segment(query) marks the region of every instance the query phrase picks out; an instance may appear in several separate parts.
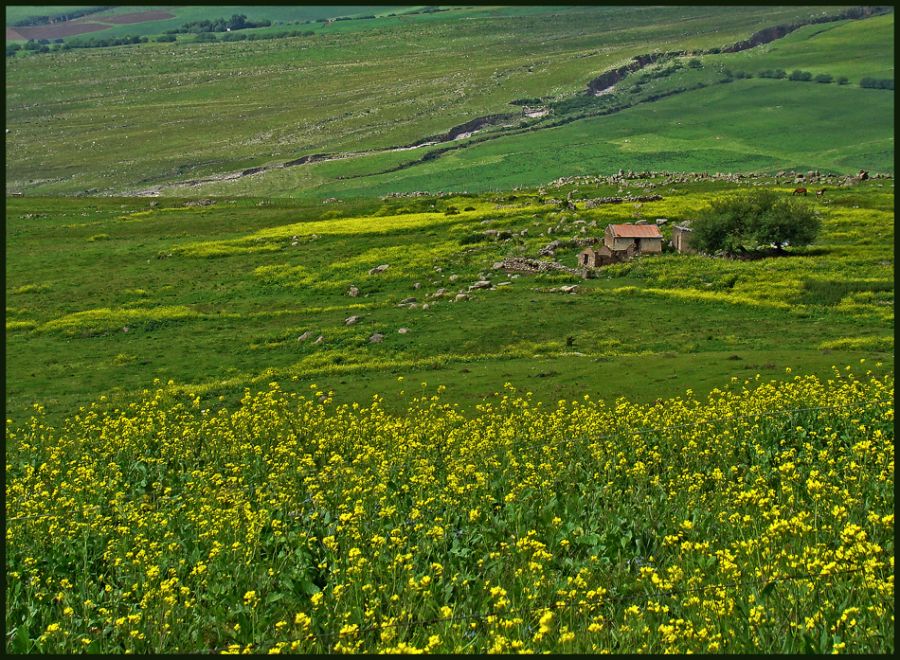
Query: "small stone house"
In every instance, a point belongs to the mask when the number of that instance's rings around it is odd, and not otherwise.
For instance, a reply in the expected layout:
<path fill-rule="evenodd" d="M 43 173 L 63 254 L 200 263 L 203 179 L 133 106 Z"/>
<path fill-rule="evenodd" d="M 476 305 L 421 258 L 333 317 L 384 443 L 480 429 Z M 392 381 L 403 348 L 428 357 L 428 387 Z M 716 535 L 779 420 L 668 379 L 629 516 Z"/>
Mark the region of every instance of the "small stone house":
<path fill-rule="evenodd" d="M 530 107 L 532 106 L 523 106 L 522 111 L 523 116 L 531 118 L 537 118 L 545 116 L 550 113 L 546 107 L 542 106 Z"/>
<path fill-rule="evenodd" d="M 680 225 L 674 225 L 672 231 L 672 236 L 671 243 L 673 247 L 678 253 L 691 254 L 696 253 L 696 250 L 690 246 L 690 241 L 692 233 L 692 229 L 688 226 Z"/>
<path fill-rule="evenodd" d="M 614 263 L 617 259 L 611 250 L 605 245 L 602 244 L 598 247 L 588 246 L 578 254 L 578 265 L 583 268 L 597 268 Z"/>
<path fill-rule="evenodd" d="M 631 249 L 636 253 L 661 253 L 663 237 L 657 225 L 617 224 L 609 224 L 606 229 L 604 236 L 604 245 L 613 252 L 618 252 Z"/>

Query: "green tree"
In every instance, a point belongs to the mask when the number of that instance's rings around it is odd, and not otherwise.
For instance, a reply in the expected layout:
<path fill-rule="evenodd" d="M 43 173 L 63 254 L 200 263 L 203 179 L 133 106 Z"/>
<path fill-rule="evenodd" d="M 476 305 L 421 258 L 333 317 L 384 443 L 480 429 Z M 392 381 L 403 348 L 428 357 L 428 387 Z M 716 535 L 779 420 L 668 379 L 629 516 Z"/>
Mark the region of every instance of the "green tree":
<path fill-rule="evenodd" d="M 800 201 L 781 195 L 769 190 L 761 190 L 742 195 L 714 200 L 693 225 L 692 244 L 700 251 L 710 253 L 721 251 L 730 255 L 751 251 L 762 245 L 773 245 L 780 253 L 786 245 L 797 246 L 807 245 L 815 239 L 820 229 L 820 220 L 813 209 Z"/>

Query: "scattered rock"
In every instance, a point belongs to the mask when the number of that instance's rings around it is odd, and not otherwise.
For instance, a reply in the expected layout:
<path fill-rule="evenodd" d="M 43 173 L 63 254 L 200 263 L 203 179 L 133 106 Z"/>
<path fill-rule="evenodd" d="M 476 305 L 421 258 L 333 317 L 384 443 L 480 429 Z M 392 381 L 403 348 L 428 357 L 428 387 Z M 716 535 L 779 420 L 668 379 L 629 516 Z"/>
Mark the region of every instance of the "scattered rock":
<path fill-rule="evenodd" d="M 416 290 L 420 289 L 421 285 L 419 282 L 415 282 L 412 287 L 415 291 Z"/>
<path fill-rule="evenodd" d="M 400 301 L 400 304 L 404 304 L 415 303 L 417 299 L 414 297 L 407 297 Z"/>
<path fill-rule="evenodd" d="M 479 280 L 473 284 L 468 287 L 468 291 L 483 289 L 488 289 L 492 287 L 492 283 L 487 280 Z"/>
<path fill-rule="evenodd" d="M 369 337 L 369 342 L 372 343 L 380 343 L 384 340 L 384 335 L 376 332 Z"/>
<path fill-rule="evenodd" d="M 563 265 L 557 262 L 525 258 L 526 257 L 509 257 L 503 261 L 502 267 L 508 271 L 514 271 L 530 273 L 565 272 L 567 273 L 578 274 L 577 270 Z"/>
<path fill-rule="evenodd" d="M 297 337 L 297 341 L 306 341 L 310 337 L 312 333 L 309 331 L 305 331 L 305 332 Z"/>
<path fill-rule="evenodd" d="M 319 335 L 317 339 L 315 340 L 314 344 L 320 344 L 324 342 L 324 337 L 323 335 Z"/>
<path fill-rule="evenodd" d="M 389 268 L 389 264 L 381 264 L 381 265 L 374 267 L 367 272 L 371 275 L 382 273 Z"/>
<path fill-rule="evenodd" d="M 502 268 L 503 266 L 503 262 L 494 262 L 492 266 L 493 271 L 494 270 L 498 270 Z"/>
<path fill-rule="evenodd" d="M 463 293 L 460 293 L 455 296 L 455 301 L 465 301 L 470 299 L 470 298 L 467 294 Z"/>
<path fill-rule="evenodd" d="M 422 305 L 422 309 L 425 310 L 429 309 L 430 307 L 431 306 L 427 303 L 426 303 Z"/>
<path fill-rule="evenodd" d="M 566 293 L 575 293 L 578 288 L 578 285 L 564 285 L 559 288 L 560 291 Z"/>
<path fill-rule="evenodd" d="M 458 275 L 454 274 L 451 274 L 448 279 L 448 281 L 453 282 L 457 281 L 458 279 Z"/>
<path fill-rule="evenodd" d="M 409 329 L 404 327 L 400 327 L 397 332 L 400 334 L 407 334 L 409 331 Z"/>
<path fill-rule="evenodd" d="M 356 323 L 360 320 L 360 316 L 354 315 L 349 317 L 344 321 L 345 325 L 352 325 Z"/>
<path fill-rule="evenodd" d="M 351 297 L 357 297 L 359 294 L 359 290 L 356 286 L 351 286 L 348 290 L 347 294 Z"/>
<path fill-rule="evenodd" d="M 122 329 L 123 334 L 124 333 L 128 333 L 129 332 L 129 328 L 128 326 L 124 326 Z"/>
<path fill-rule="evenodd" d="M 433 298 L 437 298 L 442 297 L 447 294 L 447 290 L 444 288 L 439 288 L 438 290 L 433 293 L 431 297 Z"/>

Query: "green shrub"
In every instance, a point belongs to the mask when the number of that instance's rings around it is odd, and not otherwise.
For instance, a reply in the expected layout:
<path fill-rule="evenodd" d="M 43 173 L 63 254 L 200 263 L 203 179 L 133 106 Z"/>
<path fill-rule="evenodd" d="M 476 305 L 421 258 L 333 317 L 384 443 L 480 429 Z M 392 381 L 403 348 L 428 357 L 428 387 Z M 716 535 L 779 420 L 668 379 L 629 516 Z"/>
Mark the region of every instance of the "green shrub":
<path fill-rule="evenodd" d="M 701 214 L 693 226 L 692 244 L 700 251 L 710 253 L 721 251 L 731 254 L 753 250 L 758 246 L 771 244 L 780 249 L 785 245 L 806 245 L 812 242 L 817 235 L 821 224 L 819 218 L 811 208 L 791 198 L 786 198 L 770 190 L 758 190 L 748 194 L 715 200 Z"/>

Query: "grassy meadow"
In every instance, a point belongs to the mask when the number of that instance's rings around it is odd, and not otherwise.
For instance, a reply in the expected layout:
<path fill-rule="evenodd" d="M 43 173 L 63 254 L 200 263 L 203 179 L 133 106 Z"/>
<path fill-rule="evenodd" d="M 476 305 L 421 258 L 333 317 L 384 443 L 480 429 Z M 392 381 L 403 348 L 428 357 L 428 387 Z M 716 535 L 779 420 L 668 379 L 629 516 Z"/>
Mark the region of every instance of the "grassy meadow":
<path fill-rule="evenodd" d="M 714 195 L 734 194 L 743 187 L 729 182 L 657 185 L 664 200 L 566 211 L 546 202 L 551 196 L 584 199 L 619 193 L 611 184 L 572 184 L 539 192 L 362 200 L 315 204 L 282 199 L 220 199 L 205 207 L 185 199 L 9 198 L 7 230 L 7 415 L 20 422 L 36 401 L 53 414 L 66 414 L 101 394 L 127 401 L 151 379 L 172 380 L 205 399 L 238 402 L 244 389 L 283 379 L 302 389 L 315 382 L 334 391 L 337 402 L 365 402 L 378 391 L 395 411 L 405 405 L 396 377 L 445 385 L 454 401 L 473 405 L 509 382 L 523 383 L 548 402 L 585 393 L 605 398 L 623 395 L 640 402 L 681 393 L 687 386 L 702 394 L 739 373 L 780 376 L 787 367 L 806 373 L 827 373 L 837 358 L 891 362 L 893 353 L 893 181 L 886 179 L 831 191 L 824 199 L 808 201 L 822 214 L 824 230 L 817 244 L 791 257 L 746 262 L 667 254 L 605 269 L 598 279 L 582 280 L 576 275 L 519 275 L 492 268 L 507 256 L 535 256 L 550 240 L 602 235 L 605 224 L 663 217 L 675 222 L 692 219 Z M 454 296 L 486 277 L 496 286 L 457 303 Z M 559 248 L 555 258 L 574 269 L 578 247 Z M 620 194 L 642 195 L 649 180 L 633 180 Z M 763 178 L 754 182 L 789 192 L 788 186 Z M 577 294 L 561 294 L 558 287 L 578 283 Z M 368 272 L 383 263 L 390 267 L 379 275 Z M 375 332 L 385 336 L 380 344 L 368 341 Z"/>
<path fill-rule="evenodd" d="M 310 36 L 223 43 L 157 43 L 6 57 L 5 457 L 6 653 L 890 653 L 894 652 L 894 269 L 893 91 L 859 87 L 862 77 L 893 79 L 893 14 L 807 25 L 774 42 L 741 52 L 667 57 L 627 76 L 600 97 L 585 94 L 589 80 L 648 52 L 721 48 L 767 28 L 843 10 L 839 7 L 454 7 L 448 9 L 357 7 L 174 7 L 177 18 L 108 30 L 148 34 L 219 13 L 292 22 L 377 13 L 378 18 L 306 23 Z M 822 225 L 813 244 L 741 259 L 677 253 L 668 245 L 673 226 L 697 219 L 714 199 L 768 189 L 788 198 L 799 185 L 825 194 L 791 198 L 812 208 Z M 658 224 L 665 251 L 610 265 L 582 278 L 577 253 L 611 223 Z M 500 113 L 515 116 L 458 140 L 398 150 L 479 117 Z M 775 67 L 848 77 L 848 85 L 758 77 Z M 519 257 L 567 267 L 533 274 L 504 266 Z M 291 167 L 277 165 L 312 153 L 334 158 Z M 517 115 L 538 100 L 551 111 L 542 118 Z M 61 6 L 9 10 L 8 22 Z M 223 181 L 222 176 L 265 165 L 267 170 Z"/>
<path fill-rule="evenodd" d="M 795 168 L 854 173 L 860 169 L 893 172 L 893 94 L 886 90 L 861 89 L 855 83 L 863 76 L 893 77 L 893 14 L 859 21 L 845 21 L 803 27 L 776 42 L 740 53 L 703 56 L 701 71 L 686 66 L 670 76 L 655 78 L 648 74 L 672 66 L 666 63 L 626 78 L 614 94 L 584 106 L 579 112 L 590 114 L 624 106 L 619 112 L 573 121 L 554 127 L 524 129 L 481 142 L 475 137 L 430 160 L 415 162 L 428 152 L 447 148 L 440 146 L 405 152 L 383 152 L 271 171 L 242 178 L 191 186 L 177 185 L 164 187 L 171 194 L 247 195 L 252 193 L 313 199 L 319 197 L 360 197 L 412 191 L 460 191 L 479 192 L 537 185 L 553 178 L 577 174 L 613 173 L 622 168 L 638 171 L 770 171 Z M 841 85 L 759 78 L 724 80 L 721 69 L 755 74 L 768 69 L 802 70 L 851 78 L 855 84 Z M 687 90 L 652 102 L 647 99 L 681 89 Z M 853 58 L 844 55 L 852 46 Z"/>
<path fill-rule="evenodd" d="M 205 44 L 155 43 L 6 58 L 7 189 L 31 194 L 120 193 L 297 158 L 309 154 L 382 149 L 409 144 L 481 116 L 520 111 L 509 101 L 533 97 L 562 98 L 583 92 L 590 78 L 658 47 L 690 49 L 722 47 L 765 27 L 820 14 L 801 7 L 689 8 L 544 7 L 492 12 L 477 10 L 335 23 L 311 36 L 260 41 Z M 416 52 L 416 67 L 406 66 L 411 50 Z"/>

